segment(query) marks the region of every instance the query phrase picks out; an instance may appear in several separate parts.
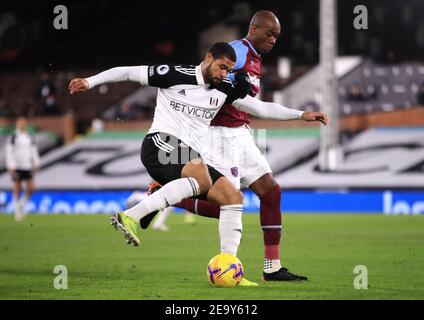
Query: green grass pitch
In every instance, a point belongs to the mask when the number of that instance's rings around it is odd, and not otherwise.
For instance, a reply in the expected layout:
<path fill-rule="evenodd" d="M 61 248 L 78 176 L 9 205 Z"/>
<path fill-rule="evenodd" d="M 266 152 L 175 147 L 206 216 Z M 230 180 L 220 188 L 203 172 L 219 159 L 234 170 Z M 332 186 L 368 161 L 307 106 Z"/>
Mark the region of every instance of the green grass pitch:
<path fill-rule="evenodd" d="M 171 230 L 167 232 L 148 230 L 142 233 L 140 246 L 136 248 L 125 245 L 122 236 L 109 225 L 107 215 L 84 216 L 80 215 L 30 215 L 24 222 L 16 223 L 12 216 L 0 215 L 0 299 L 136 299 L 145 300 L 168 299 L 213 300 L 248 299 L 424 299 L 424 216 L 343 215 L 289 214 L 284 216 L 284 228 L 281 251 L 283 264 L 295 273 L 307 275 L 311 281 L 300 283 L 262 282 L 263 244 L 258 215 L 248 214 L 244 216 L 243 238 L 238 255 L 244 266 L 247 279 L 259 282 L 259 287 L 214 288 L 209 285 L 206 276 L 206 265 L 210 258 L 219 252 L 218 223 L 214 220 L 197 217 L 197 225 L 185 225 L 181 214 L 174 214 L 167 220 Z M 353 270 L 356 265 L 366 265 L 368 272 L 368 290 L 356 290 L 353 285 L 355 276 Z M 52 284 L 56 276 L 53 272 L 55 265 L 65 265 L 68 270 L 68 289 L 56 290 Z"/>

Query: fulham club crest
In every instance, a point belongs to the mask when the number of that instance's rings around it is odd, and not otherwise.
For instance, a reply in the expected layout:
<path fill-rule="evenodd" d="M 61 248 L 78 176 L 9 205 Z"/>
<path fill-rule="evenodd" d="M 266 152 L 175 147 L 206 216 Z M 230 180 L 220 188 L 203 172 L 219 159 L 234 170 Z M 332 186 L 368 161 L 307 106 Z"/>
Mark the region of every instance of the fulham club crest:
<path fill-rule="evenodd" d="M 210 100 L 210 105 L 214 107 L 217 107 L 219 102 L 218 98 L 211 97 Z"/>

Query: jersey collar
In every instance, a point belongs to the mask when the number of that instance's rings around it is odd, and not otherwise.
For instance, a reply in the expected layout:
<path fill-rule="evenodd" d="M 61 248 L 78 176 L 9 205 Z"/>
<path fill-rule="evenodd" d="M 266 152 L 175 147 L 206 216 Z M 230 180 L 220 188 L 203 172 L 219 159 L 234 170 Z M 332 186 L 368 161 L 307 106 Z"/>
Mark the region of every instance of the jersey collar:
<path fill-rule="evenodd" d="M 197 65 L 199 66 L 196 66 L 195 70 L 196 78 L 198 85 L 204 86 L 205 84 L 205 83 L 202 73 L 201 69 L 201 65 Z"/>
<path fill-rule="evenodd" d="M 245 40 L 256 55 L 260 57 L 260 55 L 256 50 L 249 40 L 248 40 L 245 38 L 242 39 Z"/>
<path fill-rule="evenodd" d="M 23 130 L 16 129 L 15 132 L 16 135 L 26 135 L 29 133 L 26 131 L 21 131 Z"/>

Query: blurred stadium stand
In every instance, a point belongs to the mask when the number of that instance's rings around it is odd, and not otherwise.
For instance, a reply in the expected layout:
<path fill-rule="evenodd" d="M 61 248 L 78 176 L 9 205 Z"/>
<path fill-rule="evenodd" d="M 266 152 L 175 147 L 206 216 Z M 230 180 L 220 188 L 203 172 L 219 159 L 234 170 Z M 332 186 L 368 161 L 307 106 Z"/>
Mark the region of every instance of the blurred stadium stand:
<path fill-rule="evenodd" d="M 312 0 L 298 2 L 286 1 L 279 3 L 268 1 L 238 1 L 230 4 L 226 1 L 215 1 L 199 16 L 195 2 L 187 1 L 179 3 L 161 0 L 145 3 L 129 1 L 113 1 L 89 2 L 78 0 L 62 2 L 68 7 L 70 30 L 55 30 L 52 26 L 52 1 L 47 1 L 28 7 L 24 1 L 4 1 L 0 9 L 0 108 L 0 116 L 26 115 L 37 116 L 55 113 L 75 117 L 77 133 L 85 133 L 91 126 L 92 120 L 98 118 L 120 123 L 132 120 L 148 120 L 152 115 L 153 99 L 144 99 L 142 91 L 135 93 L 137 85 L 129 83 L 100 87 L 83 95 L 69 97 L 67 90 L 68 81 L 76 75 L 87 76 L 112 66 L 170 62 L 197 63 L 210 43 L 219 40 L 231 40 L 245 35 L 250 17 L 257 9 L 266 8 L 273 10 L 282 21 L 283 33 L 274 49 L 264 57 L 263 99 L 280 101 L 282 88 L 288 88 L 283 92 L 288 92 L 293 80 L 300 81 L 298 76 L 313 72 L 318 59 L 319 40 L 318 27 L 319 2 Z M 372 23 L 368 30 L 355 30 L 352 26 L 352 9 L 355 5 L 364 3 L 353 0 L 345 0 L 338 3 L 339 53 L 344 56 L 351 55 L 368 57 L 363 63 L 341 80 L 339 91 L 341 102 L 341 115 L 348 116 L 374 112 L 413 108 L 419 104 L 419 91 L 423 91 L 422 70 L 424 66 L 419 63 L 424 45 L 424 26 L 418 13 L 424 6 L 423 1 L 411 0 L 407 2 L 374 0 L 366 2 Z M 314 110 L 320 106 L 314 93 L 307 102 L 285 104 L 304 107 L 308 110 Z M 47 75 L 54 91 L 46 96 L 40 95 L 41 77 Z M 285 56 L 290 64 L 290 75 L 278 76 L 278 61 Z M 117 23 L 110 23 L 118 17 L 126 17 Z"/>
<path fill-rule="evenodd" d="M 318 1 L 308 0 L 296 3 L 287 0 L 278 4 L 271 1 L 256 2 L 250 1 L 238 1 L 229 5 L 227 1 L 214 1 L 202 15 L 197 14 L 195 3 L 188 1 L 180 3 L 160 1 L 141 3 L 130 1 L 115 1 L 87 2 L 78 0 L 62 2 L 68 7 L 70 28 L 63 31 L 52 29 L 52 2 L 46 1 L 35 6 L 26 6 L 23 1 L 7 1 L 1 5 L 0 17 L 0 116 L 26 115 L 39 116 L 52 113 L 74 116 L 77 133 L 84 133 L 91 128 L 91 120 L 101 118 L 115 123 L 108 124 L 105 128 L 115 126 L 121 128 L 125 122 L 132 120 L 148 120 L 153 114 L 154 98 L 144 98 L 145 88 L 137 92 L 138 85 L 130 83 L 102 86 L 86 94 L 70 97 L 67 91 L 68 81 L 76 75 L 87 76 L 111 66 L 169 62 L 198 63 L 207 45 L 214 41 L 240 37 L 245 35 L 250 17 L 256 10 L 265 7 L 274 11 L 282 22 L 283 33 L 274 50 L 264 57 L 263 100 L 271 100 L 312 110 L 319 108 L 319 100 L 313 90 L 302 90 L 311 93 L 308 101 L 297 102 L 284 100 L 293 82 L 301 82 L 314 72 L 314 66 L 318 61 Z M 423 91 L 423 66 L 420 53 L 424 48 L 424 26 L 418 14 L 420 8 L 424 8 L 423 1 L 413 0 L 401 4 L 397 1 L 370 1 L 366 3 L 372 23 L 368 30 L 355 30 L 352 26 L 352 8 L 360 2 L 352 0 L 339 2 L 338 11 L 339 54 L 344 55 L 355 55 L 369 58 L 340 80 L 341 116 L 356 116 L 362 114 L 413 108 L 419 105 L 419 92 Z M 290 66 L 290 75 L 278 76 L 278 61 L 282 56 L 288 59 Z M 46 96 L 39 95 L 43 75 L 47 75 L 54 91 Z M 53 112 L 49 112 L 48 104 L 54 105 Z M 116 17 L 125 17 L 116 24 Z"/>
<path fill-rule="evenodd" d="M 346 76 L 342 78 L 339 84 L 339 91 L 342 115 L 356 114 L 404 109 L 408 109 L 420 105 L 418 99 L 418 95 L 420 88 L 424 83 L 424 63 L 402 63 L 386 65 L 376 64 L 368 61 L 362 64 Z"/>
<path fill-rule="evenodd" d="M 147 2 L 121 1 L 61 1 L 69 10 L 69 30 L 55 30 L 52 26 L 54 2 L 43 1 L 31 6 L 21 0 L 5 1 L 0 4 L 0 157 L 0 185 L 9 185 L 10 177 L 4 173 L 3 157 L 5 138 L 16 116 L 27 115 L 37 130 L 37 141 L 42 152 L 56 146 L 56 140 L 65 143 L 42 157 L 43 169 L 36 180 L 40 189 L 115 189 L 145 187 L 150 178 L 139 164 L 139 145 L 145 131 L 149 128 L 154 110 L 156 89 L 138 86 L 134 82 L 100 86 L 83 94 L 72 96 L 68 95 L 68 82 L 75 76 L 85 77 L 114 66 L 173 62 L 195 64 L 200 62 L 207 47 L 214 41 L 227 41 L 245 36 L 250 18 L 256 10 L 266 8 L 275 12 L 282 24 L 282 35 L 273 50 L 264 57 L 261 99 L 310 111 L 319 109 L 321 99 L 319 89 L 319 0 L 291 1 L 213 1 L 203 12 L 199 4 L 191 1 L 178 2 L 161 0 Z M 279 182 L 286 188 L 387 188 L 392 187 L 423 188 L 422 143 L 424 119 L 424 24 L 422 17 L 424 0 L 376 0 L 370 1 L 338 0 L 338 58 L 336 63 L 340 112 L 341 141 L 346 151 L 342 172 L 326 174 L 316 169 L 319 140 L 318 125 L 296 121 L 281 122 L 253 119 L 251 128 L 269 128 L 269 143 L 268 158 Z M 352 26 L 354 5 L 367 5 L 369 16 L 369 30 L 357 30 Z M 398 168 L 385 162 L 389 157 L 403 166 Z M 391 131 L 380 127 L 404 127 Z M 47 132 L 53 133 L 57 138 L 52 140 Z M 361 176 L 354 170 L 362 170 Z M 61 194 L 58 201 L 66 196 Z"/>

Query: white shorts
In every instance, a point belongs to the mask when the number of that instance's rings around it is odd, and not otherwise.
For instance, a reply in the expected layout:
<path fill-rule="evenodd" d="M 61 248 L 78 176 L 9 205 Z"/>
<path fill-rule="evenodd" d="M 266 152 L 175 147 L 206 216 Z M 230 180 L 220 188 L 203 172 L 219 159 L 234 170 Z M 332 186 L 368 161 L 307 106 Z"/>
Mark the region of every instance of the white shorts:
<path fill-rule="evenodd" d="M 241 185 L 245 187 L 249 187 L 254 182 L 264 175 L 272 172 L 269 164 L 256 145 L 252 135 L 251 129 L 247 126 L 232 128 L 211 126 L 208 131 L 208 135 L 203 138 L 202 149 L 201 153 L 202 157 L 206 163 L 212 166 L 225 176 L 239 189 Z"/>

